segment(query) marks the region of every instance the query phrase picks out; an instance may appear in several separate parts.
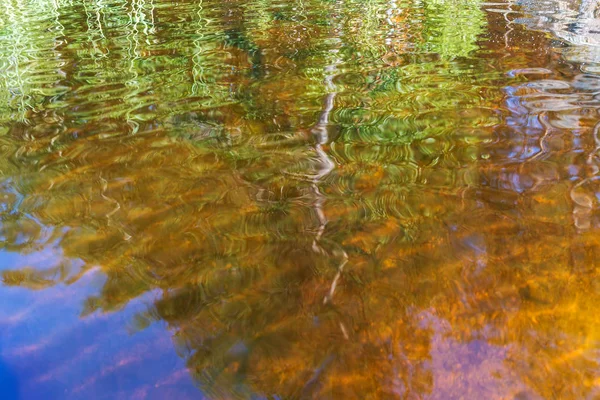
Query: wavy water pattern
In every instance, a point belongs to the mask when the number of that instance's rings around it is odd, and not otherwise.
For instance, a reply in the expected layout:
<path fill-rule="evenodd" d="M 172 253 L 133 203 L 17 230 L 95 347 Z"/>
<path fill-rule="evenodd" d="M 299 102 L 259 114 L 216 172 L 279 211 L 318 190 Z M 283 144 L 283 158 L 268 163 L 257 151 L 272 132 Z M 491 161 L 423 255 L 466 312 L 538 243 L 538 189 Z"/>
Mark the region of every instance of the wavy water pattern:
<path fill-rule="evenodd" d="M 600 78 L 594 44 L 596 15 L 595 2 L 442 0 L 193 0 L 0 0 L 0 397 L 12 399 L 154 398 L 403 399 L 591 399 L 600 396 L 600 320 L 597 315 L 600 208 Z"/>

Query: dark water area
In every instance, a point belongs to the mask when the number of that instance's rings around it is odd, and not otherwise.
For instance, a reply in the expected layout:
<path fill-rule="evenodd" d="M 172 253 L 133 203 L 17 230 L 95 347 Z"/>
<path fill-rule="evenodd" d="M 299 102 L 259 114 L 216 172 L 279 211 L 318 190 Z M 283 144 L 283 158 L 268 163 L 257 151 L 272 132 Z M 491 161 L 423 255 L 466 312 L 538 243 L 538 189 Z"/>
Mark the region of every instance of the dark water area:
<path fill-rule="evenodd" d="M 364 0 L 195 0 L 0 0 L 0 399 L 600 399 L 600 91 L 600 7 L 596 1 Z"/>

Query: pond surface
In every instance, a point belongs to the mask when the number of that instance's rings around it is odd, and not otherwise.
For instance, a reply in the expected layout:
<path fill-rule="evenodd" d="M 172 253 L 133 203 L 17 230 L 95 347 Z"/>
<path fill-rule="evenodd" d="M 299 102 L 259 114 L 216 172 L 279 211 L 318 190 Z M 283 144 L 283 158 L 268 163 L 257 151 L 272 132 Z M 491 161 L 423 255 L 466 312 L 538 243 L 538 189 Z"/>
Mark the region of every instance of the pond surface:
<path fill-rule="evenodd" d="M 600 399 L 600 9 L 596 1 L 362 0 L 0 0 L 0 398 L 5 399 L 393 399 Z"/>

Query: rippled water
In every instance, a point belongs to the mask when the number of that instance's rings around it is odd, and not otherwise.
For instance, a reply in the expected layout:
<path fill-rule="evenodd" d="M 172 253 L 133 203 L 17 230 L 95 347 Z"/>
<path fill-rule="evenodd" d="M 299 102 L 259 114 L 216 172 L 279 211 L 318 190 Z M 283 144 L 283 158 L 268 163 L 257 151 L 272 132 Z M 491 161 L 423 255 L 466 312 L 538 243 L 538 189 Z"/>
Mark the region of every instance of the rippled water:
<path fill-rule="evenodd" d="M 600 397 L 600 257 L 600 8 L 595 1 L 367 0 L 195 0 L 0 0 L 0 274 L 0 398 L 7 399 L 317 398 L 322 399 L 595 399 Z"/>

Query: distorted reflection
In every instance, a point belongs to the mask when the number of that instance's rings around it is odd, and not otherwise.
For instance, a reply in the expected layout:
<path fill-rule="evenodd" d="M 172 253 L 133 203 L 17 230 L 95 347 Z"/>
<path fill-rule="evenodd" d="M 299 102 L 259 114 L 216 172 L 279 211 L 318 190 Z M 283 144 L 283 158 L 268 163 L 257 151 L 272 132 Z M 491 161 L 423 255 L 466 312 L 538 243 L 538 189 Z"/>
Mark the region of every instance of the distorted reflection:
<path fill-rule="evenodd" d="M 598 261 L 600 255 L 599 118 L 600 64 L 595 64 L 596 2 L 483 2 L 479 0 L 194 1 L 142 0 L 0 0 L 0 235 L 2 239 L 0 303 L 0 357 L 22 398 L 198 398 L 356 398 L 591 399 L 600 396 L 600 335 Z"/>
<path fill-rule="evenodd" d="M 576 0 L 572 1 L 562 0 L 552 0 L 540 2 L 533 0 L 518 0 L 514 3 L 522 6 L 527 13 L 526 17 L 518 20 L 533 29 L 551 32 L 555 37 L 572 45 L 561 49 L 566 59 L 571 61 L 583 63 L 600 63 L 600 4 L 595 0 Z M 600 72 L 595 65 L 594 72 Z"/>

